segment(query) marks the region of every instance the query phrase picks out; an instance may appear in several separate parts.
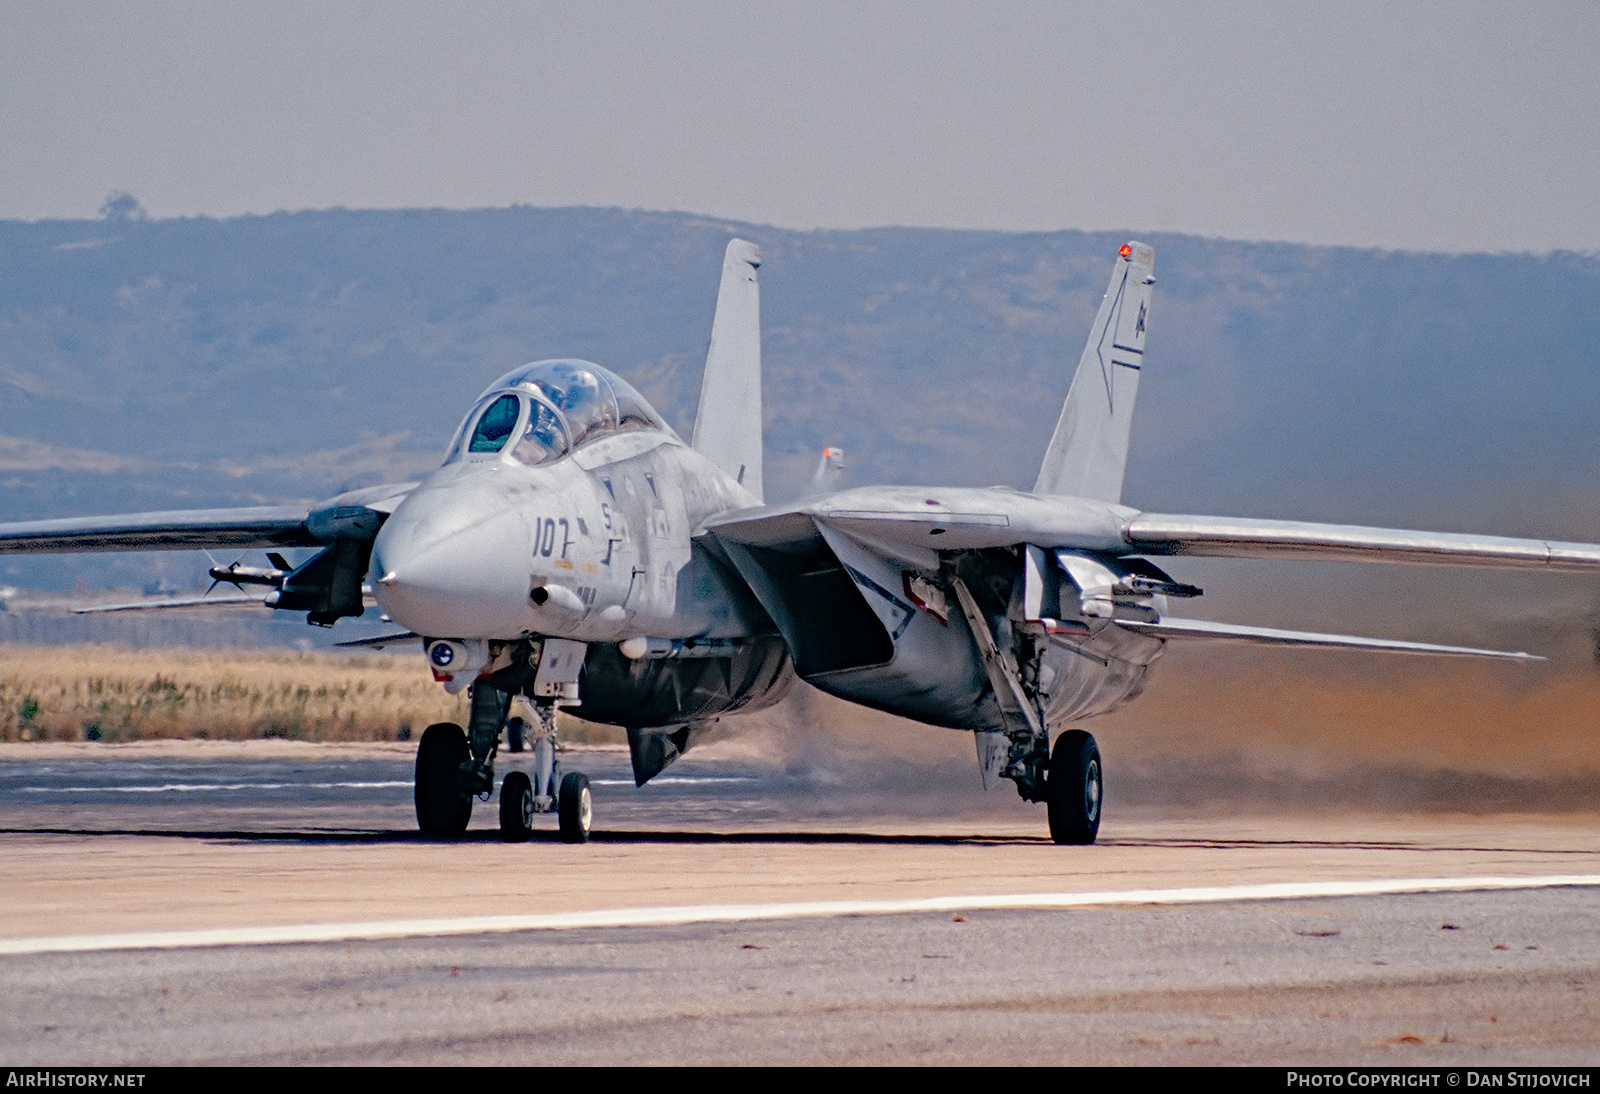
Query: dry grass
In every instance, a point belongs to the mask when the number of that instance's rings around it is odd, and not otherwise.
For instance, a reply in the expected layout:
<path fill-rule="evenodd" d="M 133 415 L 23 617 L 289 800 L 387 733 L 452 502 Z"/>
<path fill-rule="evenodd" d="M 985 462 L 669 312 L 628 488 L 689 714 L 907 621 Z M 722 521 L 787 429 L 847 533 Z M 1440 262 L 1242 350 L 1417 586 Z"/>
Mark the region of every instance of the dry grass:
<path fill-rule="evenodd" d="M 1320 777 L 1361 770 L 1444 771 L 1526 780 L 1600 780 L 1600 671 L 1589 654 L 1539 666 L 1337 653 L 1223 650 L 1198 644 L 1169 650 L 1145 695 L 1123 710 L 1088 724 L 1121 770 L 1149 768 L 1167 779 L 1188 768 L 1210 781 L 1219 762 L 1241 771 Z M 169 649 L 135 651 L 120 647 L 0 645 L 0 741 L 177 738 L 375 741 L 415 738 L 431 722 L 464 720 L 465 699 L 446 695 L 416 656 L 278 651 Z M 799 688 L 788 702 L 770 712 L 726 720 L 714 735 L 794 766 L 885 762 L 969 770 L 973 750 L 969 735 L 920 726 Z M 622 743 L 621 731 L 563 717 L 563 740 Z"/>
<path fill-rule="evenodd" d="M 404 739 L 435 721 L 460 720 L 465 713 L 465 698 L 447 696 L 417 657 L 256 650 L 130 649 L 112 646 L 44 646 L 0 645 L 0 741 L 93 739 L 120 741 L 162 738 L 252 739 L 273 737 L 317 741 L 370 741 Z"/>

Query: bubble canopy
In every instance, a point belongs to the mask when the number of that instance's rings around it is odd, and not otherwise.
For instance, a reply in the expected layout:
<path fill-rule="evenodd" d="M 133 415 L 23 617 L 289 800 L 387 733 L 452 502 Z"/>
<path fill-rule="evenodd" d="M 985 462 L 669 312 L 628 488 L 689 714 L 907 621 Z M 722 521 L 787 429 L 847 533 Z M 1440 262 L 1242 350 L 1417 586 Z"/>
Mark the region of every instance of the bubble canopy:
<path fill-rule="evenodd" d="M 489 386 L 467 416 L 448 449 L 445 462 L 502 455 L 529 466 L 549 462 L 590 441 L 622 431 L 646 429 L 673 432 L 637 390 L 614 373 L 587 361 L 562 359 L 536 362 L 513 370 Z"/>

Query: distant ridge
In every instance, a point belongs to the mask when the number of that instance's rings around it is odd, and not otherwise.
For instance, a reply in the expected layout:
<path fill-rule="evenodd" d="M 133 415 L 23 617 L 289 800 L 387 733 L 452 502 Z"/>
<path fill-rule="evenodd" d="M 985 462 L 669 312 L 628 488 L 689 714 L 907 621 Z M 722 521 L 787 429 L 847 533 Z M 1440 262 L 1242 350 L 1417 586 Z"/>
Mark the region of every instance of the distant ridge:
<path fill-rule="evenodd" d="M 825 444 L 850 450 L 852 480 L 1030 485 L 1118 245 L 1132 233 L 1012 233 L 904 228 L 795 232 L 678 213 L 523 207 L 479 210 L 322 211 L 220 219 L 0 222 L 0 511 L 8 520 L 87 512 L 306 499 L 428 467 L 472 398 L 491 378 L 524 361 L 554 355 L 591 357 L 629 376 L 683 432 L 691 423 L 724 247 L 735 232 L 761 246 L 768 498 L 800 490 Z M 1600 532 L 1600 258 L 1573 254 L 1456 256 L 1253 243 L 1139 232 L 1163 257 L 1124 493 L 1127 503 L 1160 509 L 1525 531 L 1583 540 Z M 66 558 L 0 560 L 4 582 L 69 589 L 80 574 L 93 586 L 140 583 L 159 573 L 187 579 L 194 560 L 131 557 L 90 563 Z"/>

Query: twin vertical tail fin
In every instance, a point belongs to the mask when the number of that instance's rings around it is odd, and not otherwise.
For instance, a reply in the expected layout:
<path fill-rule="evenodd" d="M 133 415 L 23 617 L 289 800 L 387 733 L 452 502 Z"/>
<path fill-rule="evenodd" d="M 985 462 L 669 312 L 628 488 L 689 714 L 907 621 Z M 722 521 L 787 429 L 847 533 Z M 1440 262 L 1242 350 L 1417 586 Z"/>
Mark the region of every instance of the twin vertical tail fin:
<path fill-rule="evenodd" d="M 1146 325 L 1152 292 L 1154 249 L 1136 241 L 1122 245 L 1111 281 L 1094 323 L 1034 487 L 1034 493 L 1075 496 L 1120 503 L 1132 418 L 1144 349 Z"/>
<path fill-rule="evenodd" d="M 1154 249 L 1133 241 L 1120 248 L 1118 261 L 1089 337 L 1033 490 L 1038 494 L 1071 495 L 1113 502 L 1120 500 L 1154 276 Z M 762 411 L 758 269 L 761 259 L 758 247 L 736 238 L 727 247 L 691 445 L 736 480 L 759 501 L 763 500 Z"/>
<path fill-rule="evenodd" d="M 759 501 L 763 500 L 762 396 L 761 383 L 759 293 L 756 271 L 761 261 L 759 248 L 747 241 L 734 238 L 726 249 L 710 343 L 691 445 L 737 481 Z"/>

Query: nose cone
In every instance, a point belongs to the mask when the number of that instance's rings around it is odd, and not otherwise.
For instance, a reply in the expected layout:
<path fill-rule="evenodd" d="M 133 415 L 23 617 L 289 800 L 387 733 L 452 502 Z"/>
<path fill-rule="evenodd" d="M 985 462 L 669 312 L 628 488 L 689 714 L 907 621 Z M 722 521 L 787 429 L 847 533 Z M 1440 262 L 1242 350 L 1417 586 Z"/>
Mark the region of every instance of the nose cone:
<path fill-rule="evenodd" d="M 399 624 L 429 637 L 480 638 L 516 638 L 530 629 L 528 535 L 521 507 L 509 493 L 513 488 L 497 466 L 481 465 L 463 468 L 447 467 L 418 487 L 395 510 L 378 533 L 372 556 L 373 596 L 382 610 Z"/>

